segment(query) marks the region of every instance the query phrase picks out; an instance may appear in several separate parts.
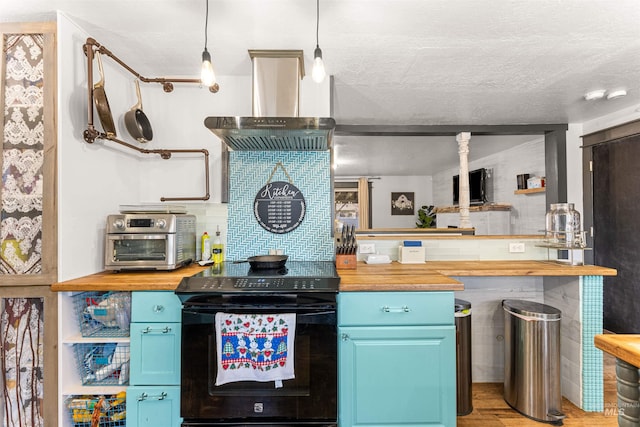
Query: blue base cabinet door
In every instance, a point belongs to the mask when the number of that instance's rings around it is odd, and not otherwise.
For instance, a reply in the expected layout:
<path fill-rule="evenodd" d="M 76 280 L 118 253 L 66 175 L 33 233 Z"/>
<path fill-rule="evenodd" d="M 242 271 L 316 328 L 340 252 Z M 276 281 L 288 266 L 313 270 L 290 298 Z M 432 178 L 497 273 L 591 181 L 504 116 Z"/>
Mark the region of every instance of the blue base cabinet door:
<path fill-rule="evenodd" d="M 181 327 L 180 323 L 132 323 L 130 332 L 131 360 L 131 369 L 130 374 L 131 384 L 140 385 L 161 385 L 166 384 L 171 385 L 180 383 L 180 363 Z"/>
<path fill-rule="evenodd" d="M 180 390 L 179 386 L 130 386 L 127 390 L 127 427 L 179 427 L 182 421 L 179 414 L 180 408 Z"/>
<path fill-rule="evenodd" d="M 132 307 L 130 337 L 130 385 L 127 391 L 127 427 L 179 427 L 182 421 L 180 414 L 180 396 L 181 302 L 173 292 L 157 291 L 140 291 L 132 293 Z"/>
<path fill-rule="evenodd" d="M 339 405 L 338 414 L 340 427 L 402 427 L 434 426 L 452 427 L 456 425 L 456 345 L 453 292 L 345 292 L 338 295 L 338 351 Z"/>
<path fill-rule="evenodd" d="M 339 364 L 340 370 L 340 426 L 455 426 L 456 421 L 455 380 L 455 326 L 439 327 L 341 327 L 339 333 L 343 340 L 340 344 Z"/>

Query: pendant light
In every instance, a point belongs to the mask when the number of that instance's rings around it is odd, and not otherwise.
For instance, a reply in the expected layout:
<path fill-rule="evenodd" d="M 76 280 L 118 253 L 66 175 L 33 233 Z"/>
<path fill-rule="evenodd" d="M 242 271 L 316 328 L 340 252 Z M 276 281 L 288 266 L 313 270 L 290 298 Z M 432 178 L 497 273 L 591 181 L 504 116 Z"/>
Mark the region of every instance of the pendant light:
<path fill-rule="evenodd" d="M 314 62 L 312 72 L 312 78 L 316 83 L 320 83 L 325 79 L 326 73 L 322 57 L 322 52 L 319 46 L 318 36 L 319 32 L 319 0 L 315 0 L 317 1 L 317 12 L 316 35 L 316 47 L 314 53 Z"/>
<path fill-rule="evenodd" d="M 211 60 L 211 56 L 207 49 L 208 18 L 209 12 L 209 2 L 210 1 L 206 0 L 206 6 L 205 29 L 205 39 L 204 50 L 202 54 L 201 79 L 202 84 L 209 87 L 213 86 L 215 83 L 215 75 L 212 64 Z"/>

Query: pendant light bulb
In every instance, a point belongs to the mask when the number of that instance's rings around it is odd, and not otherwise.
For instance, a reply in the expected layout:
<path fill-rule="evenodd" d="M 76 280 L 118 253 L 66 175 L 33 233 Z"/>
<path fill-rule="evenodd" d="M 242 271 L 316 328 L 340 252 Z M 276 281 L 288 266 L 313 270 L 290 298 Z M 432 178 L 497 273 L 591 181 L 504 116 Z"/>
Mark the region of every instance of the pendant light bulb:
<path fill-rule="evenodd" d="M 318 45 L 314 52 L 314 62 L 312 72 L 312 78 L 315 83 L 320 83 L 325 79 L 326 73 L 322 57 L 322 52 Z"/>
<path fill-rule="evenodd" d="M 205 48 L 202 54 L 201 79 L 201 83 L 206 86 L 211 87 L 215 82 L 215 75 L 211 61 L 211 57 L 210 55 L 205 46 Z"/>
<path fill-rule="evenodd" d="M 315 83 L 320 83 L 325 79 L 326 73 L 322 57 L 322 51 L 319 46 L 319 0 L 316 0 L 316 4 L 317 8 L 316 13 L 316 47 L 314 53 L 314 61 L 312 71 L 312 78 Z"/>

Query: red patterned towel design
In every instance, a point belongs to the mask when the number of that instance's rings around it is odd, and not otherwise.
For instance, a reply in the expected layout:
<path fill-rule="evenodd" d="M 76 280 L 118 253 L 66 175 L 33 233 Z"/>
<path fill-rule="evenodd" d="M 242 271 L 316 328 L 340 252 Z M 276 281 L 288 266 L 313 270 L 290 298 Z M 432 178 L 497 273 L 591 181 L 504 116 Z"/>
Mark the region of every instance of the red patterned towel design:
<path fill-rule="evenodd" d="M 294 369 L 294 343 L 296 319 L 295 313 L 273 314 L 241 314 L 216 312 L 215 320 L 216 340 L 218 344 L 217 353 L 217 368 L 216 386 L 235 381 L 278 381 L 295 378 Z"/>

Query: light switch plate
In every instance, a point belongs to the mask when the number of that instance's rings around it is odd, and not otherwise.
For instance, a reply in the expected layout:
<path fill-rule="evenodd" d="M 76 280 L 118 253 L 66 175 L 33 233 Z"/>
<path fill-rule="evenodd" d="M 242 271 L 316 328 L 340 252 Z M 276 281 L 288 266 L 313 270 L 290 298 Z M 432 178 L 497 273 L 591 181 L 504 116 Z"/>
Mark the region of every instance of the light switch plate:
<path fill-rule="evenodd" d="M 362 254 L 374 254 L 375 252 L 375 244 L 373 243 L 360 243 L 359 246 L 359 252 Z"/>
<path fill-rule="evenodd" d="M 509 243 L 509 252 L 512 253 L 524 253 L 525 251 L 525 244 L 522 242 L 511 242 L 513 243 Z"/>

